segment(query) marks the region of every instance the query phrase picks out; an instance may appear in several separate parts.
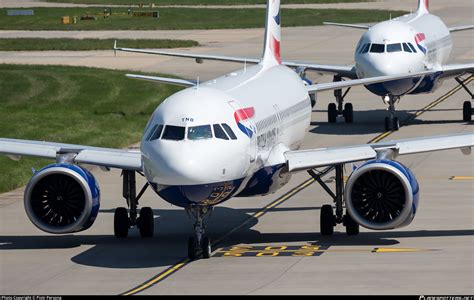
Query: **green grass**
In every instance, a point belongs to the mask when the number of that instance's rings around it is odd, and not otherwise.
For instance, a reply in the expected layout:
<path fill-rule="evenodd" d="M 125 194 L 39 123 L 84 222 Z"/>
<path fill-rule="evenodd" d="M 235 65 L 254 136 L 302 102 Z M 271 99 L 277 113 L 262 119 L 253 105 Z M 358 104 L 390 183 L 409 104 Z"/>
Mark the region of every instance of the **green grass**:
<path fill-rule="evenodd" d="M 63 38 L 53 39 L 31 38 L 0 38 L 0 51 L 44 51 L 48 50 L 69 51 L 107 50 L 113 49 L 114 39 L 71 39 Z M 198 42 L 189 40 L 157 40 L 141 39 L 137 40 L 125 39 L 120 39 L 119 43 L 121 47 L 134 48 L 144 48 L 148 49 L 152 48 L 157 49 L 171 48 L 190 47 L 198 46 Z"/>
<path fill-rule="evenodd" d="M 98 4 L 131 5 L 147 4 L 152 3 L 156 5 L 243 5 L 262 4 L 266 4 L 268 0 L 43 0 L 43 2 L 71 3 L 86 4 Z M 373 0 L 283 0 L 281 4 L 302 4 L 325 3 L 368 2 L 375 1 Z"/>
<path fill-rule="evenodd" d="M 127 8 L 113 9 L 114 15 L 106 19 L 102 18 L 102 8 L 34 8 L 35 16 L 6 16 L 6 9 L 0 9 L 0 30 L 161 30 L 196 29 L 222 29 L 245 28 L 263 28 L 266 14 L 265 9 L 220 9 L 166 8 L 160 8 L 160 19 L 148 17 L 137 17 L 127 16 Z M 393 18 L 405 13 L 400 11 L 366 10 L 310 9 L 282 9 L 282 23 L 284 27 L 321 25 L 325 21 L 356 23 L 378 22 L 389 18 L 391 13 Z M 80 21 L 76 24 L 64 25 L 60 22 L 61 16 L 81 16 L 87 12 L 98 15 L 97 21 Z"/>
<path fill-rule="evenodd" d="M 40 140 L 119 148 L 139 141 L 147 121 L 154 110 L 165 97 L 179 90 L 177 87 L 128 79 L 124 77 L 125 72 L 79 67 L 0 65 L 0 137 L 10 138 Z M 0 193 L 8 191 L 25 184 L 31 178 L 31 168 L 37 169 L 52 162 L 45 159 L 23 158 L 17 163 L 0 154 Z"/>

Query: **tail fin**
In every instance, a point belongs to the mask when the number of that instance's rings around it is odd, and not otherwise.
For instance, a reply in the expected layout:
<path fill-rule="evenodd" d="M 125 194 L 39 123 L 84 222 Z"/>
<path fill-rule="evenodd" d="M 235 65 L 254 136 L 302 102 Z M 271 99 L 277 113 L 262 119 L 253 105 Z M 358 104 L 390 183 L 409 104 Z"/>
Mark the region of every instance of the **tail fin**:
<path fill-rule="evenodd" d="M 281 64 L 281 58 L 280 49 L 281 37 L 280 14 L 280 0 L 268 0 L 267 5 L 266 29 L 265 32 L 265 42 L 263 56 L 262 60 L 262 64 L 267 65 L 276 65 Z"/>
<path fill-rule="evenodd" d="M 419 0 L 418 7 L 418 11 L 416 11 L 420 14 L 424 14 L 429 13 L 429 0 Z"/>

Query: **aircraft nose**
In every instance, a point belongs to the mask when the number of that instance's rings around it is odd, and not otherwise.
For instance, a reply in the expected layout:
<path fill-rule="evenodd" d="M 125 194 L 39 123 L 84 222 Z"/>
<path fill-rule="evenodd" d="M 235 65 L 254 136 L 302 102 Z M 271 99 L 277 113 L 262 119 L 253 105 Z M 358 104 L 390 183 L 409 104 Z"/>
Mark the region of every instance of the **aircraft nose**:
<path fill-rule="evenodd" d="M 169 185 L 187 185 L 204 184 L 229 180 L 240 176 L 244 173 L 245 163 L 238 155 L 234 154 L 234 150 L 229 148 L 229 145 L 211 140 L 212 141 L 192 142 L 172 142 L 164 141 L 158 142 L 148 150 L 148 158 L 144 157 L 144 165 L 148 167 L 147 173 L 152 174 L 152 180 L 160 184 Z"/>

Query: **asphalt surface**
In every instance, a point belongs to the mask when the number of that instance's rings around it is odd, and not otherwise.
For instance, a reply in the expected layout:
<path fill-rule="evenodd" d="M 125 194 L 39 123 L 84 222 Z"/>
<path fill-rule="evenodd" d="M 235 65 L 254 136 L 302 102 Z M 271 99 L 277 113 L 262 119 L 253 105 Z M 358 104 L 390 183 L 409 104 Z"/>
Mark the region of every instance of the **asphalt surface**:
<path fill-rule="evenodd" d="M 144 241 L 134 228 L 127 240 L 116 240 L 113 235 L 113 209 L 126 204 L 121 197 L 121 180 L 119 171 L 104 172 L 98 169 L 92 170 L 101 185 L 102 203 L 98 219 L 90 230 L 76 234 L 53 236 L 40 232 L 28 220 L 23 208 L 22 188 L 0 196 L 0 294 L 120 294 L 128 292 L 140 294 L 448 294 L 474 294 L 474 156 L 463 156 L 459 150 L 441 152 L 401 157 L 400 161 L 411 168 L 417 176 L 421 189 L 421 202 L 417 216 L 410 226 L 391 231 L 375 232 L 363 229 L 358 236 L 346 237 L 343 226 L 338 226 L 333 237 L 322 237 L 319 233 L 319 209 L 331 200 L 318 185 L 307 182 L 309 176 L 305 173 L 297 173 L 290 183 L 274 195 L 252 198 L 236 198 L 215 209 L 208 230 L 214 241 L 219 240 L 211 259 L 185 263 L 187 238 L 192 234 L 192 222 L 181 209 L 171 206 L 148 190 L 140 205 L 153 207 L 155 215 L 155 237 Z M 404 97 L 398 107 L 398 114 L 405 126 L 384 139 L 397 139 L 474 131 L 473 123 L 462 122 L 462 102 L 470 99 L 466 92 L 453 90 L 458 85 L 451 79 L 433 94 Z M 346 99 L 354 104 L 356 123 L 349 125 L 342 122 L 330 125 L 326 123 L 326 105 L 333 100 L 332 93 L 320 93 L 312 119 L 312 126 L 303 144 L 305 149 L 365 143 L 383 134 L 383 119 L 388 114 L 382 101 L 362 88 L 354 88 Z M 59 63 L 145 71 L 166 72 L 188 77 L 199 76 L 208 78 L 235 69 L 238 65 L 209 62 L 199 65 L 191 61 L 120 53 L 116 59 L 108 52 L 90 52 L 71 57 L 69 53 L 4 53 L 0 54 L 0 62 Z M 353 48 L 362 32 L 349 29 L 318 27 L 312 28 L 285 29 L 283 35 L 283 55 L 286 59 L 345 64 L 352 63 Z M 259 56 L 261 46 L 261 30 L 250 30 L 219 35 L 214 31 L 197 31 L 196 36 L 205 36 L 210 42 L 197 50 L 203 53 L 231 54 L 238 56 Z M 461 0 L 450 8 L 431 0 L 432 9 L 451 25 L 474 23 L 472 1 Z M 454 33 L 453 63 L 472 61 L 474 40 L 471 32 Z M 421 110 L 438 99 L 436 106 L 426 111 Z M 312 74 L 313 79 L 329 80 Z M 304 182 L 305 186 L 290 192 Z M 261 209 L 272 203 L 272 208 Z"/>

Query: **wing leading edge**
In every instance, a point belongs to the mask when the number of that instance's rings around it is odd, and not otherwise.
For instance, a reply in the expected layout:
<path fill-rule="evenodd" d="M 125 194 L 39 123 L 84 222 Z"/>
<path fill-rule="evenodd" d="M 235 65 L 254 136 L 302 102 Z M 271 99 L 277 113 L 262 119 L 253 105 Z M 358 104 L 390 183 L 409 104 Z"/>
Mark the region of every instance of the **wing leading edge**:
<path fill-rule="evenodd" d="M 4 154 L 12 158 L 18 158 L 22 156 L 28 156 L 45 158 L 50 159 L 56 159 L 63 154 L 69 154 L 73 156 L 72 162 L 76 163 L 87 164 L 110 168 L 115 168 L 129 170 L 142 171 L 141 151 L 135 150 L 129 150 L 92 147 L 80 145 L 56 143 L 26 140 L 0 138 L 0 154 Z"/>
<path fill-rule="evenodd" d="M 293 151 L 289 151 L 284 154 L 287 162 L 289 172 L 295 172 L 314 168 L 374 159 L 382 155 L 388 151 L 395 157 L 400 155 L 404 155 L 445 150 L 461 148 L 465 154 L 470 154 L 470 150 L 474 145 L 474 133 L 467 133 L 467 134 L 411 139 L 385 142 L 381 143 L 360 145 L 345 147 Z"/>

